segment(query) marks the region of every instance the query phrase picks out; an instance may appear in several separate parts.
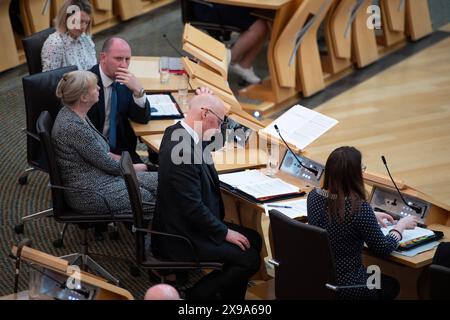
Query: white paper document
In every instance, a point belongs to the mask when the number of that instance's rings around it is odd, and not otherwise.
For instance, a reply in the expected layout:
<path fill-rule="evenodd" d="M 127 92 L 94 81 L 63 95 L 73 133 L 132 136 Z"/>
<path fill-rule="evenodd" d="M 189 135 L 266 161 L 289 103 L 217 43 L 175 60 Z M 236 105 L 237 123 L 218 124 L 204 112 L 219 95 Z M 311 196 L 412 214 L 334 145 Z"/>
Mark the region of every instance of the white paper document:
<path fill-rule="evenodd" d="M 414 229 L 408 230 L 404 230 L 402 235 L 402 239 L 399 244 L 404 244 L 414 239 L 420 238 L 422 237 L 433 236 L 434 232 L 431 230 L 419 227 L 415 227 Z M 395 225 L 390 225 L 392 226 L 388 226 L 385 228 L 381 228 L 383 234 L 387 235 L 391 229 L 395 227 Z"/>
<path fill-rule="evenodd" d="M 277 125 L 283 138 L 289 143 L 295 146 L 302 151 L 310 144 L 338 123 L 338 121 L 322 114 L 299 105 L 295 105 L 267 127 L 261 130 L 265 133 L 279 139 L 279 135 L 273 126 Z"/>
<path fill-rule="evenodd" d="M 307 199 L 299 199 L 301 200 L 287 201 L 280 202 L 274 203 L 269 203 L 264 205 L 267 217 L 270 210 L 274 209 L 280 212 L 293 219 L 301 217 L 307 217 Z"/>
<path fill-rule="evenodd" d="M 409 257 L 413 257 L 419 254 L 433 249 L 439 245 L 441 243 L 438 241 L 432 241 L 434 242 L 427 243 L 411 249 L 403 251 L 395 251 L 395 253 L 401 255 Z"/>
<path fill-rule="evenodd" d="M 297 193 L 301 190 L 295 186 L 287 183 L 278 178 L 274 178 L 266 176 L 258 170 L 247 170 L 238 172 L 219 175 L 220 181 L 253 197 L 259 200 L 263 200 L 267 198 L 283 195 Z"/>
<path fill-rule="evenodd" d="M 151 115 L 156 117 L 160 116 L 179 116 L 181 115 L 175 104 L 172 100 L 168 94 L 153 94 L 151 95 L 147 95 L 147 98 L 150 104 L 151 108 Z"/>

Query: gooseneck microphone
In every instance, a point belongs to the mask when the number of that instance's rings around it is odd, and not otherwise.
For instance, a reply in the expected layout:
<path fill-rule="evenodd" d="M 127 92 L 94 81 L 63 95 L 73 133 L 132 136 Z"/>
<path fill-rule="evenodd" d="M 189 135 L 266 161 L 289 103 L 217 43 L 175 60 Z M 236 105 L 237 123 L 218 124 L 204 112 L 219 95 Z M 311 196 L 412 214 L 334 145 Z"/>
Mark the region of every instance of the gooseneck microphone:
<path fill-rule="evenodd" d="M 391 174 L 389 169 L 385 158 L 383 154 L 381 157 L 381 158 L 390 178 L 396 189 L 400 197 L 404 204 L 413 210 L 418 214 L 420 214 L 422 210 L 421 208 L 414 206 L 411 204 L 406 202 L 402 194 L 396 184 Z"/>
<path fill-rule="evenodd" d="M 171 48 L 176 51 L 179 56 L 182 57 L 185 55 L 175 47 L 168 38 L 166 34 L 162 34 L 162 36 Z"/>
<path fill-rule="evenodd" d="M 305 169 L 309 171 L 315 175 L 317 178 L 318 174 L 318 171 L 312 168 L 309 168 L 303 164 L 297 156 L 291 149 L 288 144 L 284 139 L 281 134 L 279 129 L 277 125 L 275 123 L 274 127 L 276 131 L 280 137 L 283 142 L 289 150 L 294 156 L 298 163 Z"/>

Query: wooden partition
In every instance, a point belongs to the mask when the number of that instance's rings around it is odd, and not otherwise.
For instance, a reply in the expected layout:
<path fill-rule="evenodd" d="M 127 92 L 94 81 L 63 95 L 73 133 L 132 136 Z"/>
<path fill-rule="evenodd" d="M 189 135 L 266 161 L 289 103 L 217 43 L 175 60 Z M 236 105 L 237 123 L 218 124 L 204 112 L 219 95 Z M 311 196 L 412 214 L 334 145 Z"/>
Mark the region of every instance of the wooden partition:
<path fill-rule="evenodd" d="M 48 28 L 50 27 L 50 8 L 48 8 L 44 11 L 46 0 L 20 0 L 20 7 L 21 13 L 25 34 L 28 36 L 32 34 Z"/>
<path fill-rule="evenodd" d="M 206 66 L 215 72 L 221 75 L 226 82 L 228 78 L 227 50 L 224 44 L 188 23 L 185 25 L 182 40 L 182 49 L 201 61 Z"/>
<path fill-rule="evenodd" d="M 428 4 L 428 0 L 406 0 L 406 17 L 407 25 L 406 23 L 407 33 L 413 41 L 420 39 L 429 34 L 433 32 L 430 14 Z"/>
<path fill-rule="evenodd" d="M 325 87 L 324 78 L 317 39 L 317 31 L 325 17 L 334 0 L 303 0 L 288 23 L 279 37 L 275 49 L 275 61 L 279 83 L 284 87 L 297 88 L 298 91 L 302 91 L 304 96 L 309 96 L 321 90 Z M 298 74 L 301 83 L 296 83 L 296 73 Z"/>
<path fill-rule="evenodd" d="M 380 0 L 381 11 L 382 27 L 383 32 L 381 36 L 377 38 L 378 43 L 387 48 L 405 41 L 406 40 L 405 27 L 405 0 Z"/>
<path fill-rule="evenodd" d="M 339 1 L 335 1 L 330 9 L 324 22 L 325 26 L 325 38 L 328 50 L 326 55 L 322 55 L 322 65 L 325 72 L 331 74 L 336 74 L 352 66 L 352 26 L 357 14 L 361 11 L 365 9 L 363 4 L 357 0 L 343 0 Z"/>
<path fill-rule="evenodd" d="M 354 22 L 352 28 L 352 47 L 353 59 L 359 69 L 367 66 L 376 61 L 379 57 L 377 44 L 376 39 L 375 30 L 367 27 L 367 21 L 368 17 L 367 8 L 372 4 L 373 0 L 366 0 L 362 6 L 363 7 L 357 14 Z"/>
<path fill-rule="evenodd" d="M 0 0 L 0 37 L 2 40 L 3 47 L 0 53 L 0 72 L 9 69 L 18 65 L 19 63 L 19 58 L 10 19 L 9 14 L 9 6 L 12 0 Z"/>

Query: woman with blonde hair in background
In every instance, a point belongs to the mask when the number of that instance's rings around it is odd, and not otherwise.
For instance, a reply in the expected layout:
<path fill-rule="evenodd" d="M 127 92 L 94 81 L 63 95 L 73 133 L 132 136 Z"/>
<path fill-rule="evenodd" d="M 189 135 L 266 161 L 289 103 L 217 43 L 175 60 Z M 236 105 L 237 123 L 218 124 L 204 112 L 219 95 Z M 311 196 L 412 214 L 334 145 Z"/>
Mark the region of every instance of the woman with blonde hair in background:
<path fill-rule="evenodd" d="M 96 52 L 94 43 L 91 37 L 91 30 L 92 8 L 91 3 L 87 0 L 66 0 L 59 10 L 55 22 L 56 31 L 48 37 L 43 46 L 41 53 L 42 67 L 43 71 L 48 71 L 67 66 L 73 65 L 77 66 L 79 70 L 88 70 L 97 64 Z"/>

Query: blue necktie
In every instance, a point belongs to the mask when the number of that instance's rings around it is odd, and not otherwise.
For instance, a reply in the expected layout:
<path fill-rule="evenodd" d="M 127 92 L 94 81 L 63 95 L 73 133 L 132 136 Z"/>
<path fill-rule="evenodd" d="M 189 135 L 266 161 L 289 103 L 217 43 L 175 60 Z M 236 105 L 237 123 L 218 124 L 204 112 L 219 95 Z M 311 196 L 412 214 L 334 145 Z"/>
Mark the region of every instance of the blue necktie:
<path fill-rule="evenodd" d="M 111 85 L 110 109 L 109 120 L 109 143 L 111 150 L 114 150 L 116 146 L 116 133 L 117 125 L 116 121 L 117 117 L 117 83 L 113 82 Z"/>

